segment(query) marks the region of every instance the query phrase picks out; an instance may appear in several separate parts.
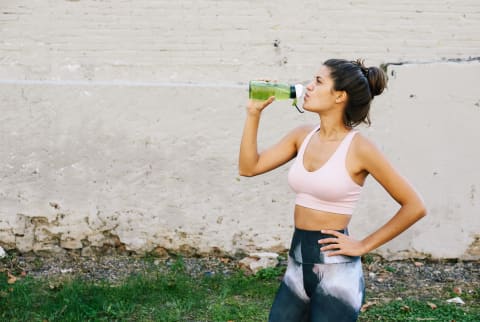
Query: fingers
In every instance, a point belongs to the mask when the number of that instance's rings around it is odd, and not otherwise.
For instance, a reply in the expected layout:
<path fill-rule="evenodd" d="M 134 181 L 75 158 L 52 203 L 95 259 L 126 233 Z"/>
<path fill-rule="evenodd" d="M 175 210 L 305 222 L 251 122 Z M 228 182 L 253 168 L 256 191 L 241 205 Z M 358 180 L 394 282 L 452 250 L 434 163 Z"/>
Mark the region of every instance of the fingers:
<path fill-rule="evenodd" d="M 336 236 L 337 237 L 325 238 L 318 240 L 318 243 L 322 245 L 323 244 L 329 244 L 320 248 L 320 251 L 327 251 L 336 250 L 331 252 L 330 252 L 326 255 L 329 256 L 335 256 L 341 254 L 341 242 L 340 238 L 344 235 L 334 230 L 322 230 L 322 233 Z"/>
<path fill-rule="evenodd" d="M 333 230 L 328 230 L 328 229 L 326 230 L 322 230 L 320 231 L 324 234 L 332 235 L 338 237 L 344 236 L 345 235 L 337 231 Z"/>
<path fill-rule="evenodd" d="M 339 242 L 338 238 L 326 238 L 318 240 L 318 243 L 321 244 L 326 244 L 337 243 Z"/>
<path fill-rule="evenodd" d="M 318 240 L 319 245 L 320 244 L 324 244 L 339 243 L 339 238 L 344 237 L 345 237 L 345 235 L 334 230 L 322 230 L 321 232 L 328 235 L 332 235 L 336 237 L 326 238 L 325 238 Z"/>
<path fill-rule="evenodd" d="M 269 105 L 275 100 L 275 96 L 272 96 L 270 97 L 264 102 L 263 107 L 264 108 Z"/>
<path fill-rule="evenodd" d="M 318 244 L 329 244 L 320 248 L 320 251 L 324 251 L 338 249 L 340 248 L 339 241 L 339 239 L 337 238 L 326 238 L 318 240 Z M 331 254 L 327 255 L 330 256 L 330 255 Z"/>
<path fill-rule="evenodd" d="M 321 251 L 325 251 L 339 249 L 339 245 L 337 244 L 333 244 L 325 246 L 324 246 L 320 248 Z"/>
<path fill-rule="evenodd" d="M 248 108 L 251 108 L 258 111 L 262 111 L 263 110 L 275 100 L 275 98 L 276 97 L 272 96 L 267 99 L 268 100 L 263 101 L 255 100 L 250 100 L 248 106 Z"/>

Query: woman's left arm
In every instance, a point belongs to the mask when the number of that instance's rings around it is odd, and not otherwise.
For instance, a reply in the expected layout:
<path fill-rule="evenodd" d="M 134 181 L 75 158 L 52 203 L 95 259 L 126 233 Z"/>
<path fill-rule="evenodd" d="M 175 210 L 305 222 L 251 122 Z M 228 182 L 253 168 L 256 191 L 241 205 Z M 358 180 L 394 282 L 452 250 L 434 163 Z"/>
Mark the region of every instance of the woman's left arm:
<path fill-rule="evenodd" d="M 359 135 L 355 150 L 357 156 L 365 171 L 372 175 L 385 189 L 396 202 L 401 206 L 397 213 L 384 225 L 361 241 L 357 241 L 347 236 L 331 230 L 325 230 L 324 233 L 331 234 L 337 237 L 322 239 L 319 243 L 334 243 L 323 247 L 322 250 L 333 250 L 329 255 L 341 255 L 357 256 L 365 254 L 379 247 L 394 238 L 400 234 L 420 219 L 426 215 L 426 208 L 420 196 L 404 177 L 400 175 L 376 146 L 367 139 Z"/>

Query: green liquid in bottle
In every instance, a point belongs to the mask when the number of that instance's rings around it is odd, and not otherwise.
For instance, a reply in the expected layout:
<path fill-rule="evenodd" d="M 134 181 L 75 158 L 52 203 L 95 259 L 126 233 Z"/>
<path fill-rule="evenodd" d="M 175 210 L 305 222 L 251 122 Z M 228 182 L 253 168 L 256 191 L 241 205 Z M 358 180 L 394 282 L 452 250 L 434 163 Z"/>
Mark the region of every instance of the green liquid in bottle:
<path fill-rule="evenodd" d="M 295 91 L 295 87 L 291 85 L 280 83 L 273 83 L 262 81 L 250 81 L 249 86 L 249 98 L 257 100 L 266 100 L 270 97 L 274 95 L 276 100 L 283 100 L 292 99 L 296 97 Z"/>

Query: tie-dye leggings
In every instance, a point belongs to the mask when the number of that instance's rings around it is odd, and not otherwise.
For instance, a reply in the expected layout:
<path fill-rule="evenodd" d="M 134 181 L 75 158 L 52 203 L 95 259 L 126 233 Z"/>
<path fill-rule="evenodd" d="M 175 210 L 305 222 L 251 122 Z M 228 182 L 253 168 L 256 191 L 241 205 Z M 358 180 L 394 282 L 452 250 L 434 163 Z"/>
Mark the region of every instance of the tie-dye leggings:
<path fill-rule="evenodd" d="M 294 234 L 290 250 L 287 269 L 273 303 L 269 317 L 269 322 L 308 322 L 331 322 L 356 321 L 364 298 L 364 280 L 360 257 L 338 256 L 326 257 L 327 252 L 320 252 L 321 245 L 317 243 L 319 239 L 333 237 L 329 235 L 325 235 L 318 231 L 307 231 L 296 228 Z M 346 234 L 346 231 L 339 231 Z"/>

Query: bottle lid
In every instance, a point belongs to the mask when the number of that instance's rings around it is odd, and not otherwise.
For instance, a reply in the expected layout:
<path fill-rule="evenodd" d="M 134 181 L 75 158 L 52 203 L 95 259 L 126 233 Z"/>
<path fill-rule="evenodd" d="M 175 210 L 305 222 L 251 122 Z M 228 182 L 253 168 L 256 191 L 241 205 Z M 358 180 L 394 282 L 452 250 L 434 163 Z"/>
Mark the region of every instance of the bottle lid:
<path fill-rule="evenodd" d="M 305 93 L 305 88 L 304 86 L 300 84 L 297 84 L 293 87 L 295 87 L 295 93 L 296 97 L 293 102 L 293 104 L 300 113 L 304 113 L 303 106 L 303 97 Z"/>
<path fill-rule="evenodd" d="M 296 84 L 294 87 L 295 87 L 295 91 L 296 97 L 297 99 L 302 97 L 303 96 L 305 91 L 305 87 L 304 86 L 300 84 Z"/>

